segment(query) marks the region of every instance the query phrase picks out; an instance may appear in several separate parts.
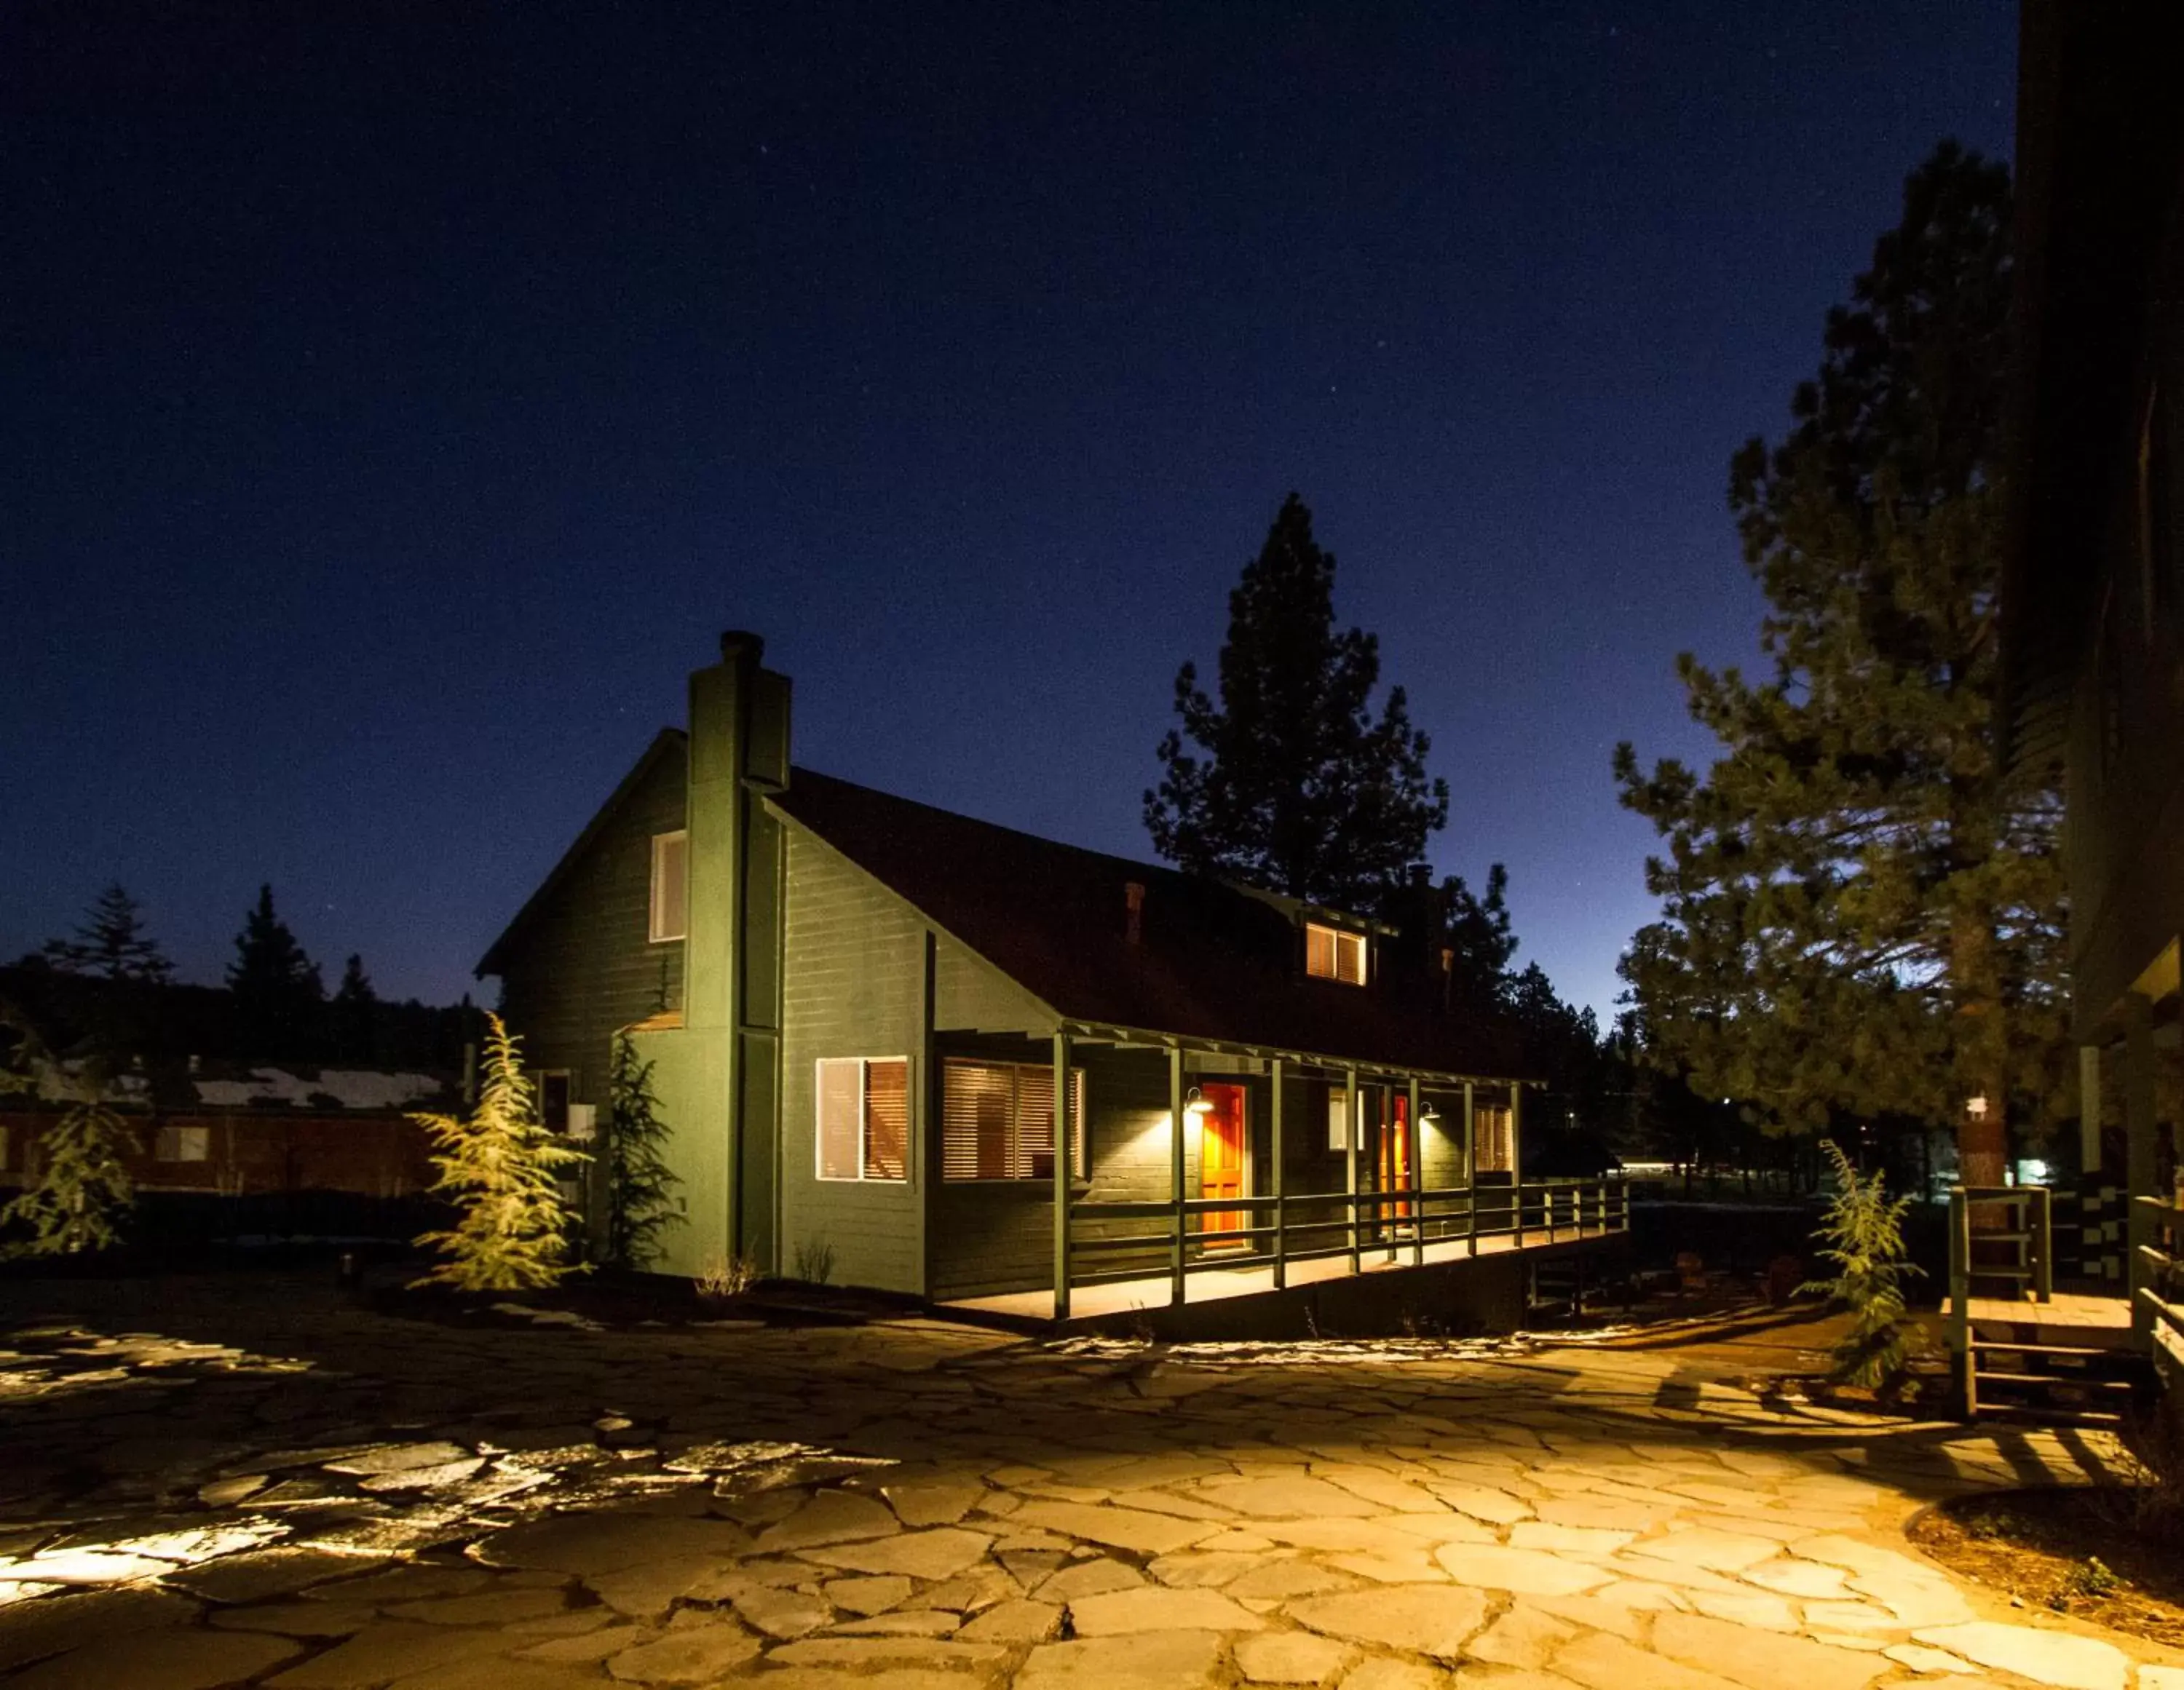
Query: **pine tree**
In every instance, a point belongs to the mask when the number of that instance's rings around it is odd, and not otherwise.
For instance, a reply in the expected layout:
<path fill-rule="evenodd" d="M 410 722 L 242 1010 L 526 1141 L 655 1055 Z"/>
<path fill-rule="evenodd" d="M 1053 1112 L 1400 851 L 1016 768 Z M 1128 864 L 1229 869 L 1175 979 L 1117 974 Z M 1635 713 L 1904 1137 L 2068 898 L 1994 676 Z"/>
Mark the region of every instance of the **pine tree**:
<path fill-rule="evenodd" d="M 611 1046 L 608 1110 L 601 1150 L 604 1168 L 606 1236 L 604 1259 L 612 1265 L 637 1270 L 648 1267 L 660 1254 L 659 1235 L 678 1220 L 671 1193 L 678 1182 L 662 1154 L 670 1131 L 658 1116 L 658 1099 L 652 1086 L 653 1063 L 639 1060 L 633 1039 L 626 1030 L 617 1032 Z"/>
<path fill-rule="evenodd" d="M 156 941 L 145 931 L 139 903 L 119 882 L 109 883 L 98 895 L 71 939 L 48 940 L 41 953 L 53 966 L 67 972 L 92 975 L 111 980 L 164 985 L 172 976 L 173 965 Z"/>
<path fill-rule="evenodd" d="M 1829 314 L 1820 375 L 1796 391 L 1790 435 L 1772 450 L 1755 439 L 1734 457 L 1730 493 L 1747 560 L 1769 599 L 1761 640 L 1774 673 L 1763 682 L 1679 660 L 1691 714 L 1724 748 L 1704 779 L 1674 760 L 1642 773 L 1628 743 L 1615 757 L 1624 803 L 1656 823 L 1670 850 L 1647 867 L 1665 919 L 1637 935 L 1623 969 L 1646 1015 L 1652 1057 L 1688 1072 L 1702 1093 L 1750 1099 L 1777 1128 L 1814 1129 L 1841 1110 L 1956 1125 L 1962 1178 L 2000 1183 L 2009 1117 L 2043 1123 L 2064 1106 L 2063 891 L 2056 850 L 2060 795 L 2051 786 L 2012 784 L 1996 758 L 1993 690 L 2011 218 L 2007 171 L 1946 143 L 1908 180 L 1902 225 L 1881 237 L 1850 305 Z"/>
<path fill-rule="evenodd" d="M 477 1103 L 466 1118 L 429 1114 L 411 1116 L 430 1134 L 438 1153 L 432 1158 L 439 1176 L 432 1190 L 456 1205 L 461 1213 L 454 1228 L 423 1234 L 414 1242 L 440 1251 L 444 1259 L 415 1283 L 447 1285 L 463 1291 L 510 1291 L 550 1287 L 569 1272 L 567 1233 L 571 1215 L 559 1191 L 563 1171 L 588 1159 L 557 1142 L 541 1121 L 536 1091 L 521 1070 L 519 1042 L 497 1015 L 488 1011 L 482 1084 Z"/>
<path fill-rule="evenodd" d="M 227 971 L 226 981 L 233 998 L 238 1024 L 254 1056 L 283 1057 L 297 1055 L 312 1045 L 325 993 L 320 971 L 276 911 L 270 885 L 265 885 L 236 939 L 237 959 Z"/>
<path fill-rule="evenodd" d="M 104 1059 L 92 1059 L 71 1072 L 53 1059 L 43 1041 L 21 1016 L 9 1009 L 0 1019 L 19 1036 L 9 1062 L 17 1071 L 38 1079 L 42 1091 L 58 1089 L 74 1093 L 68 1109 L 39 1141 L 42 1165 L 38 1180 L 0 1209 L 0 1226 L 27 1226 L 31 1236 L 0 1248 L 0 1256 L 40 1256 L 70 1254 L 110 1248 L 120 1241 L 119 1220 L 134 1204 L 134 1187 L 120 1157 L 128 1129 L 105 1103 L 111 1072 Z"/>
<path fill-rule="evenodd" d="M 1484 898 L 1473 893 L 1462 876 L 1451 876 L 1443 882 L 1442 895 L 1446 913 L 1441 942 L 1453 953 L 1451 972 L 1461 993 L 1472 1008 L 1491 1009 L 1504 1003 L 1511 984 L 1508 966 L 1520 943 L 1513 934 L 1507 899 L 1508 876 L 1505 864 L 1496 863 L 1490 866 Z"/>
<path fill-rule="evenodd" d="M 333 1043 L 342 1060 L 365 1064 L 373 1059 L 379 1002 L 371 981 L 362 968 L 360 955 L 353 953 L 347 959 L 342 978 L 328 1005 Z"/>
<path fill-rule="evenodd" d="M 1182 725 L 1165 736 L 1156 752 L 1165 771 L 1158 788 L 1144 793 L 1144 818 L 1157 852 L 1190 871 L 1228 877 L 1329 907 L 1376 911 L 1394 892 L 1447 814 L 1446 783 L 1425 776 L 1428 736 L 1411 726 L 1403 689 L 1391 687 L 1376 720 L 1369 704 L 1380 673 L 1377 638 L 1357 629 L 1336 631 L 1332 598 L 1334 559 L 1314 543 L 1308 510 L 1294 493 L 1282 505 L 1262 550 L 1230 594 L 1228 633 L 1219 658 L 1218 705 L 1199 687 L 1195 663 L 1185 662 L 1175 680 L 1175 706 Z M 1204 754 L 1184 750 L 1186 737 Z"/>
<path fill-rule="evenodd" d="M 1841 1382 L 1890 1392 L 1900 1384 L 1908 1369 L 1909 1353 L 1903 1280 L 1922 1271 L 1907 1260 L 1901 1226 L 1912 1198 L 1886 1199 L 1883 1172 L 1863 1177 L 1834 1140 L 1827 1139 L 1821 1146 L 1832 1165 L 1837 1187 L 1823 1226 L 1814 1235 L 1824 1243 L 1819 1254 L 1839 1270 L 1833 1279 L 1809 1282 L 1801 1289 L 1827 1294 L 1850 1311 L 1852 1322 L 1832 1349 L 1834 1377 Z"/>

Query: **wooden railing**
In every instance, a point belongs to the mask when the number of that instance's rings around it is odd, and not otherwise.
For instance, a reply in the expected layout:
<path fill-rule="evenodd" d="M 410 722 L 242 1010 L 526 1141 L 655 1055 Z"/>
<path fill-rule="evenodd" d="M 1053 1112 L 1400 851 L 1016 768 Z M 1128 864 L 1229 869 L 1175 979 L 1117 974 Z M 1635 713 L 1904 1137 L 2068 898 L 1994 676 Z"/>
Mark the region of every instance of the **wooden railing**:
<path fill-rule="evenodd" d="M 1958 1398 L 1967 1416 L 1977 1413 L 1977 1347 L 1971 1315 L 1972 1287 L 1975 1279 L 2008 1280 L 2040 1303 L 2052 1302 L 2053 1292 L 2052 1192 L 2045 1186 L 1955 1187 L 1949 1194 L 1949 1341 Z M 1998 1206 L 2006 1211 L 2003 1226 L 1974 1227 L 1974 1209 Z M 2005 1245 L 2016 1248 L 2016 1261 L 1973 1261 L 1975 1242 L 1994 1253 Z"/>
<path fill-rule="evenodd" d="M 2164 1389 L 2173 1390 L 2184 1381 L 2184 1209 L 2152 1197 L 2139 1197 L 2133 1203 L 2138 1241 L 2133 1249 L 2133 1317 L 2139 1339 L 2151 1356 Z"/>
<path fill-rule="evenodd" d="M 1172 1299 L 1181 1303 L 1190 1272 L 1272 1268 L 1274 1288 L 1284 1287 L 1290 1265 L 1348 1256 L 1350 1271 L 1476 1256 L 1482 1242 L 1513 1238 L 1517 1248 L 1532 1248 L 1626 1231 L 1630 1223 L 1629 1196 L 1623 1180 L 1529 1180 L 1513 1185 L 1280 1194 L 1146 1202 L 1076 1201 L 1070 1205 L 1069 1281 L 1078 1287 L 1145 1278 L 1165 1269 L 1173 1281 Z M 1160 1221 L 1160 1226 L 1085 1236 L 1085 1225 Z M 1245 1224 L 1217 1224 L 1214 1217 L 1244 1216 Z M 1122 1254 L 1135 1258 L 1120 1265 L 1099 1265 Z"/>

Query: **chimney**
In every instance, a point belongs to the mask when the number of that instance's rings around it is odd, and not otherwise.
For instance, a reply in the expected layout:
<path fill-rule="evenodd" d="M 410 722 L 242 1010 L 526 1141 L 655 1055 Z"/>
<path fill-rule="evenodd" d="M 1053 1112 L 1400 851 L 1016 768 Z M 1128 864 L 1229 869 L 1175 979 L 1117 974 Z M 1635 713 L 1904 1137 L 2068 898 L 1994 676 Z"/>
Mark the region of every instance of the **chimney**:
<path fill-rule="evenodd" d="M 1146 888 L 1141 882 L 1130 881 L 1126 883 L 1124 889 L 1126 912 L 1126 937 L 1128 943 L 1135 948 L 1142 942 L 1142 914 Z"/>

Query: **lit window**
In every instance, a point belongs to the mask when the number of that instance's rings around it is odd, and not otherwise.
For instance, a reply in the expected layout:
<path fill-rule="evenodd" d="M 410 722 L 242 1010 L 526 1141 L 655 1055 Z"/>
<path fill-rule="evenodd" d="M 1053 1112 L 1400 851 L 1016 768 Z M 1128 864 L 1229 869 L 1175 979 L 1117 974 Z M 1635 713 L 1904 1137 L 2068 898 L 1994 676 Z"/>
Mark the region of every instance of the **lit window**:
<path fill-rule="evenodd" d="M 1328 1089 L 1326 1148 L 1330 1153 L 1345 1154 L 1351 1143 L 1351 1108 L 1348 1088 L 1341 1085 L 1331 1085 Z"/>
<path fill-rule="evenodd" d="M 1481 1105 L 1475 1110 L 1475 1170 L 1484 1172 L 1514 1172 L 1513 1125 L 1510 1109 L 1506 1106 Z"/>
<path fill-rule="evenodd" d="M 1364 936 L 1314 923 L 1306 924 L 1307 973 L 1313 977 L 1331 979 L 1354 985 L 1364 985 L 1367 976 L 1367 942 Z"/>
<path fill-rule="evenodd" d="M 1053 1175 L 1054 1093 L 1052 1066 L 949 1059 L 943 1064 L 942 1176 L 948 1181 L 1050 1180 Z M 1085 1084 L 1084 1070 L 1071 1070 L 1071 1148 L 1073 1171 L 1082 1175 L 1085 1169 Z"/>
<path fill-rule="evenodd" d="M 884 1059 L 822 1059 L 816 1064 L 816 1176 L 822 1181 L 901 1182 L 907 1180 L 910 1138 L 908 1059 L 898 1057 Z"/>
<path fill-rule="evenodd" d="M 655 943 L 682 940 L 686 937 L 688 899 L 688 831 L 679 831 L 653 837 L 649 906 L 649 941 Z"/>
<path fill-rule="evenodd" d="M 205 1126 L 170 1126 L 159 1128 L 155 1147 L 155 1159 L 161 1163 L 203 1162 L 209 1159 L 209 1129 Z"/>

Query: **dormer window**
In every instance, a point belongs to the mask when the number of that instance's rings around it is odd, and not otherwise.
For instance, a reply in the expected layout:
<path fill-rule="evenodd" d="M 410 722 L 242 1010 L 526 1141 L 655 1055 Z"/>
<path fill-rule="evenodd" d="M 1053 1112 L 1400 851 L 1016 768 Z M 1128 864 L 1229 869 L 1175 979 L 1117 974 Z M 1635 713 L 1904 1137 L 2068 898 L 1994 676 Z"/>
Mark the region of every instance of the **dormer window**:
<path fill-rule="evenodd" d="M 1362 986 L 1367 981 L 1367 942 L 1364 936 L 1317 923 L 1306 923 L 1306 972 L 1311 976 Z"/>

